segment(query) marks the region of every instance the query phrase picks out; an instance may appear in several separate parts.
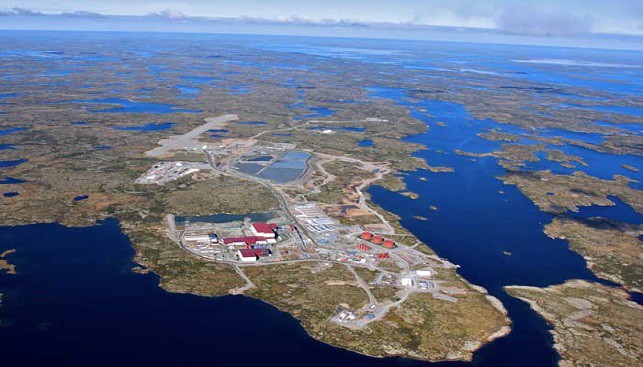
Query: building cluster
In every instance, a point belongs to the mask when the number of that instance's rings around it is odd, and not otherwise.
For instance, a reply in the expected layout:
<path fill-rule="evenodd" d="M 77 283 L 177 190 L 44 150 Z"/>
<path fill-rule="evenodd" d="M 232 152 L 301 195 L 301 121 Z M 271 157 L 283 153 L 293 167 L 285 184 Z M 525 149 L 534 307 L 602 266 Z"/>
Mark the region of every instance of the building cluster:
<path fill-rule="evenodd" d="M 222 253 L 221 249 L 227 249 L 234 252 L 234 256 L 229 259 L 247 263 L 251 263 L 266 257 L 272 256 L 272 252 L 269 246 L 277 243 L 277 232 L 278 226 L 273 223 L 254 222 L 250 226 L 251 235 L 245 236 L 221 237 L 213 233 L 199 233 L 185 234 L 182 239 L 186 245 L 204 255 Z M 218 246 L 223 245 L 224 247 Z"/>
<path fill-rule="evenodd" d="M 242 262 L 255 262 L 263 257 L 267 257 L 272 255 L 268 245 L 276 243 L 277 237 L 276 231 L 278 226 L 272 222 L 271 224 L 260 222 L 251 223 L 251 228 L 252 236 L 232 237 L 223 238 L 222 241 L 226 246 L 242 247 L 237 250 L 237 257 Z"/>
<path fill-rule="evenodd" d="M 305 204 L 299 204 L 294 206 L 293 214 L 296 218 L 303 223 L 310 232 L 315 233 L 325 233 L 333 231 L 333 227 L 337 224 L 335 220 L 326 215 L 316 204 L 310 203 Z"/>
<path fill-rule="evenodd" d="M 199 162 L 183 162 L 179 161 L 177 162 L 161 162 L 155 165 L 135 181 L 135 183 L 142 184 L 153 184 L 162 185 L 180 178 L 202 170 L 208 170 L 212 168 L 205 163 Z"/>

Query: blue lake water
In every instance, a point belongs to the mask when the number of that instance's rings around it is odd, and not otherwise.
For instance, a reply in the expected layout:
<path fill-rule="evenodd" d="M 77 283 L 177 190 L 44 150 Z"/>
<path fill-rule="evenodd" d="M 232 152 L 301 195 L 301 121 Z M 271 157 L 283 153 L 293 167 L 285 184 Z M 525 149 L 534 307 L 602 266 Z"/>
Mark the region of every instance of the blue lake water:
<path fill-rule="evenodd" d="M 116 130 L 127 131 L 159 131 L 171 129 L 175 124 L 167 122 L 169 123 L 147 123 L 142 125 L 134 126 L 112 126 L 111 128 Z"/>
<path fill-rule="evenodd" d="M 358 146 L 363 147 L 372 147 L 374 144 L 372 139 L 365 139 L 358 142 Z"/>
<path fill-rule="evenodd" d="M 0 93 L 0 101 L 4 100 L 5 99 L 18 97 L 21 94 L 17 93 Z"/>
<path fill-rule="evenodd" d="M 0 151 L 3 150 L 12 150 L 16 149 L 14 144 L 0 144 Z"/>
<path fill-rule="evenodd" d="M 312 112 L 301 115 L 298 115 L 293 119 L 297 121 L 305 119 L 310 119 L 327 117 L 333 115 L 336 111 L 332 109 L 324 107 L 315 107 L 307 106 L 304 108 Z"/>
<path fill-rule="evenodd" d="M 28 129 L 26 128 L 8 128 L 10 129 L 6 129 L 0 130 L 0 136 L 8 135 L 11 134 L 19 132 L 25 131 Z"/>
<path fill-rule="evenodd" d="M 473 119 L 461 105 L 429 100 L 416 103 L 408 102 L 404 90 L 385 88 L 370 88 L 371 98 L 385 98 L 412 110 L 411 115 L 424 121 L 431 129 L 426 133 L 411 137 L 405 140 L 425 145 L 428 149 L 416 154 L 432 165 L 453 167 L 456 171 L 448 174 L 434 173 L 423 170 L 411 172 L 404 176 L 408 189 L 421 195 L 416 201 L 374 185 L 369 191 L 375 203 L 400 216 L 404 225 L 440 255 L 462 266 L 459 273 L 472 282 L 484 286 L 504 303 L 514 324 L 510 335 L 489 345 L 476 354 L 474 365 L 531 366 L 551 366 L 557 358 L 551 347 L 551 337 L 547 334 L 548 326 L 525 304 L 506 295 L 501 287 L 514 284 L 542 286 L 561 283 L 567 279 L 587 279 L 600 282 L 587 268 L 581 256 L 569 250 L 566 242 L 551 239 L 543 233 L 543 225 L 551 221 L 552 216 L 542 212 L 514 186 L 506 186 L 496 178 L 505 172 L 493 157 L 471 159 L 454 153 L 456 149 L 473 152 L 488 152 L 498 149 L 498 142 L 491 142 L 477 136 L 479 132 L 497 125 L 494 121 Z M 448 128 L 439 129 L 438 121 L 445 122 Z M 428 221 L 416 220 L 416 216 L 427 217 Z M 430 205 L 437 206 L 437 211 L 430 211 Z M 420 113 L 417 109 L 425 109 L 428 114 Z M 503 251 L 511 252 L 511 256 L 504 255 Z"/>
<path fill-rule="evenodd" d="M 5 178 L 0 180 L 0 185 L 13 184 L 18 184 L 26 182 L 26 181 L 19 179 L 18 179 L 11 177 L 5 177 Z"/>
<path fill-rule="evenodd" d="M 19 195 L 19 193 L 17 192 L 4 192 L 6 193 L 1 194 L 5 197 L 9 198 L 14 197 Z"/>
<path fill-rule="evenodd" d="M 182 76 L 181 79 L 187 82 L 198 85 L 199 84 L 211 84 L 216 81 L 219 81 L 220 79 L 215 77 L 205 76 Z"/>
<path fill-rule="evenodd" d="M 27 159 L 19 159 L 17 160 L 8 160 L 0 161 L 0 168 L 5 168 L 14 167 L 22 164 L 28 161 Z"/>
<path fill-rule="evenodd" d="M 81 196 L 77 196 L 73 198 L 73 201 L 76 202 L 85 200 L 89 198 L 89 196 L 87 195 L 79 195 Z"/>
<path fill-rule="evenodd" d="M 203 111 L 198 110 L 182 108 L 170 104 L 147 102 L 137 102 L 119 98 L 98 98 L 100 99 L 86 100 L 79 100 L 71 101 L 71 103 L 76 103 L 92 105 L 106 105 L 104 106 L 116 105 L 120 107 L 116 107 L 99 109 L 90 109 L 89 112 L 94 113 L 140 113 L 159 114 L 182 113 L 198 113 Z"/>
<path fill-rule="evenodd" d="M 182 94 L 178 97 L 185 98 L 193 98 L 199 94 L 201 90 L 198 88 L 185 85 L 176 85 L 176 87 L 181 93 Z"/>
<path fill-rule="evenodd" d="M 639 190 L 643 190 L 643 172 L 634 172 L 623 167 L 623 165 L 629 165 L 638 168 L 643 168 L 643 157 L 629 154 L 617 155 L 602 153 L 594 150 L 571 144 L 567 144 L 561 147 L 559 146 L 550 146 L 554 149 L 559 149 L 569 154 L 580 156 L 588 166 L 579 166 L 578 170 L 582 171 L 592 176 L 603 179 L 612 179 L 614 175 L 624 175 L 640 182 L 631 183 L 630 186 Z"/>
<path fill-rule="evenodd" d="M 70 122 L 70 124 L 75 125 L 85 125 L 89 123 L 85 121 L 72 121 L 74 122 Z"/>
<path fill-rule="evenodd" d="M 596 205 L 585 207 L 580 207 L 578 213 L 570 213 L 571 216 L 585 218 L 599 217 L 608 218 L 623 222 L 634 224 L 638 224 L 643 223 L 643 214 L 639 213 L 616 197 L 610 196 L 608 198 L 617 205 L 611 206 L 596 206 Z"/>

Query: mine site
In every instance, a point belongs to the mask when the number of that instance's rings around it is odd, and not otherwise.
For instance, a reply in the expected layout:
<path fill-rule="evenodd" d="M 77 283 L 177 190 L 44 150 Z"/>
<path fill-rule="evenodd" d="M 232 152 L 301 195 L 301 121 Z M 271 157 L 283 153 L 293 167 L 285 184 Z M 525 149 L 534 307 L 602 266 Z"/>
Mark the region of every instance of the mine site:
<path fill-rule="evenodd" d="M 167 237 L 192 255 L 206 260 L 230 264 L 247 283 L 239 292 L 254 286 L 244 272 L 245 267 L 264 266 L 302 262 L 314 262 L 322 269 L 335 263 L 344 265 L 354 274 L 357 283 L 368 295 L 369 303 L 358 309 L 352 309 L 341 303 L 330 320 L 348 328 L 363 328 L 370 322 L 380 319 L 392 308 L 401 305 L 413 292 L 431 293 L 434 298 L 448 302 L 457 302 L 456 294 L 465 293 L 462 289 L 441 285 L 441 281 L 431 280 L 437 269 L 456 267 L 449 262 L 416 249 L 420 242 L 408 243 L 398 240 L 393 225 L 367 205 L 361 189 L 382 177 L 388 170 L 384 162 L 364 162 L 348 157 L 340 157 L 300 150 L 293 144 L 265 142 L 257 139 L 221 139 L 219 144 L 205 143 L 199 140 L 200 135 L 215 128 L 220 128 L 237 119 L 234 114 L 205 119 L 206 123 L 183 135 L 172 136 L 159 142 L 161 146 L 147 152 L 148 156 L 170 158 L 179 151 L 197 152 L 203 155 L 204 162 L 161 161 L 137 179 L 135 183 L 162 185 L 180 178 L 205 172 L 209 174 L 231 176 L 260 183 L 270 190 L 279 200 L 281 209 L 268 213 L 251 213 L 233 216 L 214 213 L 210 216 L 177 217 L 171 214 L 166 215 Z M 346 162 L 368 171 L 372 177 L 355 185 L 352 203 L 341 206 L 340 211 L 373 214 L 380 221 L 362 225 L 345 225 L 333 216 L 337 208 L 306 200 L 305 196 L 290 197 L 284 189 L 295 187 L 318 190 L 311 178 L 316 168 L 323 177 L 321 181 L 324 185 L 335 178 L 324 171 L 320 162 L 337 161 Z M 371 286 L 388 287 L 395 290 L 398 300 L 379 302 L 370 291 Z M 362 267 L 379 273 L 368 285 L 354 269 Z M 323 129 L 323 134 L 333 133 L 328 129 Z"/>

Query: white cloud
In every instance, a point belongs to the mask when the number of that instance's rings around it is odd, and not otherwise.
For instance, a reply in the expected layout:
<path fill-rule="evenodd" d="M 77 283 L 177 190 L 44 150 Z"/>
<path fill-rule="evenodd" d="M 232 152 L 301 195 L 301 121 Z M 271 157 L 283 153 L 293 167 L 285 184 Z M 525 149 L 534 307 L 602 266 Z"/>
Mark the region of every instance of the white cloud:
<path fill-rule="evenodd" d="M 150 13 L 146 16 L 173 20 L 184 20 L 188 18 L 187 16 L 178 10 L 174 9 L 166 9 L 161 11 Z"/>

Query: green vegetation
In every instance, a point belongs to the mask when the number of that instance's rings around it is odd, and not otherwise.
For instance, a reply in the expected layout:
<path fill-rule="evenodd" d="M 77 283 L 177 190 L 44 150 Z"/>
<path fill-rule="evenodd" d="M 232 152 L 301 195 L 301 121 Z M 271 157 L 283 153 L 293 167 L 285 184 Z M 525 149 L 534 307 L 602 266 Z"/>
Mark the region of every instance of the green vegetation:
<path fill-rule="evenodd" d="M 640 292 L 643 287 L 643 242 L 637 238 L 643 234 L 643 225 L 630 225 L 605 220 L 598 218 L 586 220 L 580 220 L 564 217 L 555 219 L 545 227 L 545 233 L 552 238 L 561 238 L 567 240 L 571 249 L 581 254 L 588 262 L 588 267 L 598 276 L 624 285 L 629 289 Z"/>
<path fill-rule="evenodd" d="M 260 184 L 245 180 L 237 179 L 226 176 L 217 176 L 211 179 L 196 182 L 192 181 L 177 187 L 173 190 L 162 195 L 162 199 L 165 206 L 165 212 L 180 215 L 206 215 L 220 213 L 242 214 L 246 213 L 267 211 L 278 207 L 278 201 L 272 192 Z"/>
<path fill-rule="evenodd" d="M 168 291 L 178 293 L 188 293 L 206 296 L 215 296 L 229 294 L 230 290 L 242 286 L 244 282 L 230 265 L 205 261 L 189 254 L 165 236 L 164 228 L 160 226 L 154 227 L 147 227 L 121 222 L 123 231 L 128 235 L 132 242 L 136 251 L 135 261 L 160 276 L 160 286 Z"/>
<path fill-rule="evenodd" d="M 643 314 L 643 307 L 627 299 L 627 293 L 621 290 L 586 281 L 574 280 L 560 285 L 543 288 L 514 286 L 506 287 L 508 293 L 529 303 L 531 307 L 553 325 L 555 347 L 562 357 L 559 366 L 625 367 L 642 366 L 640 357 L 643 353 L 643 325 L 640 321 Z"/>
<path fill-rule="evenodd" d="M 607 196 L 615 196 L 639 212 L 643 212 L 643 196 L 636 190 L 628 186 L 632 179 L 622 176 L 616 176 L 611 180 L 602 180 L 588 175 L 579 171 L 571 175 L 557 175 L 547 171 L 538 171 L 540 172 L 524 173 L 511 172 L 499 178 L 506 184 L 515 185 L 542 210 L 551 213 L 563 213 L 568 210 L 577 211 L 578 207 L 596 205 L 609 206 L 615 205 Z"/>
<path fill-rule="evenodd" d="M 369 302 L 365 292 L 354 285 L 354 276 L 344 267 L 336 265 L 317 273 L 312 273 L 313 266 L 291 265 L 249 267 L 244 271 L 258 287 L 249 291 L 249 295 L 262 299 L 297 317 L 312 336 L 322 341 L 372 356 L 402 356 L 429 360 L 470 359 L 473 351 L 502 327 L 507 325 L 506 318 L 488 303 L 484 295 L 471 291 L 457 297 L 458 301 L 453 303 L 434 299 L 430 294 L 415 293 L 401 306 L 389 312 L 382 320 L 373 322 L 363 329 L 351 329 L 339 326 L 329 320 L 340 303 L 353 307 L 360 307 Z M 388 291 L 375 290 L 383 299 L 395 296 Z"/>

